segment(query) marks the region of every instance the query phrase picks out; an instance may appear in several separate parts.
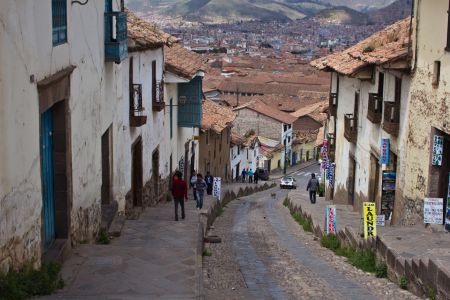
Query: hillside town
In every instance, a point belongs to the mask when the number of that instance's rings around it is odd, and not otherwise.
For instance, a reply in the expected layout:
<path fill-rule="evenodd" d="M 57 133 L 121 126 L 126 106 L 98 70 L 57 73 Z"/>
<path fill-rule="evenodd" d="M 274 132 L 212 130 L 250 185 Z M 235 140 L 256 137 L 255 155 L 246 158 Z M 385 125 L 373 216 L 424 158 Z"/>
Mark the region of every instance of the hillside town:
<path fill-rule="evenodd" d="M 313 18 L 288 22 L 247 22 L 160 29 L 148 15 L 129 10 L 122 0 L 86 1 L 46 0 L 39 4 L 9 0 L 0 3 L 0 137 L 0 300 L 42 297 L 49 299 L 450 299 L 450 120 L 449 80 L 450 22 L 448 2 L 439 0 L 432 6 L 416 0 L 411 15 L 392 24 L 361 25 L 323 24 Z"/>

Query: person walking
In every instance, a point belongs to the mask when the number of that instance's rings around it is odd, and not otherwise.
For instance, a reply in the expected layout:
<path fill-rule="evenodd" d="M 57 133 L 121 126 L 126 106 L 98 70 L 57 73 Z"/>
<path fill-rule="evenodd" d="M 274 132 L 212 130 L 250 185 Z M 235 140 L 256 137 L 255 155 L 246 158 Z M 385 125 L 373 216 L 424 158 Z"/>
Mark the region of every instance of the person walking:
<path fill-rule="evenodd" d="M 178 221 L 178 205 L 182 206 L 181 207 L 181 213 L 182 219 L 185 219 L 185 212 L 184 201 L 188 201 L 187 192 L 187 183 L 182 179 L 182 175 L 181 172 L 177 171 L 174 176 L 173 178 L 172 187 L 172 195 L 174 199 L 175 209 L 175 221 Z"/>
<path fill-rule="evenodd" d="M 250 168 L 248 172 L 249 183 L 253 183 L 253 176 L 254 174 L 252 168 Z"/>
<path fill-rule="evenodd" d="M 207 185 L 207 193 L 208 195 L 212 195 L 213 185 L 214 178 L 213 177 L 208 170 L 206 177 L 205 175 L 205 181 Z"/>
<path fill-rule="evenodd" d="M 246 181 L 246 177 L 247 173 L 245 168 L 244 168 L 241 173 L 242 184 L 243 183 L 247 182 Z"/>
<path fill-rule="evenodd" d="M 193 195 L 195 200 L 197 201 L 196 197 L 197 197 L 195 188 L 195 184 L 197 181 L 197 176 L 195 171 L 192 171 L 192 173 L 190 179 L 190 186 L 193 190 Z"/>
<path fill-rule="evenodd" d="M 197 182 L 195 183 L 196 199 L 196 208 L 198 209 L 202 209 L 203 203 L 204 192 L 207 187 L 207 185 L 201 174 L 197 174 Z"/>
<path fill-rule="evenodd" d="M 307 188 L 307 192 L 309 189 L 309 195 L 311 203 L 314 204 L 316 203 L 316 194 L 319 188 L 319 182 L 316 178 L 314 173 L 312 173 L 311 176 L 311 178 L 308 183 Z"/>
<path fill-rule="evenodd" d="M 254 183 L 257 184 L 258 184 L 258 178 L 259 180 L 258 175 L 258 169 L 256 169 L 253 176 L 254 178 Z"/>

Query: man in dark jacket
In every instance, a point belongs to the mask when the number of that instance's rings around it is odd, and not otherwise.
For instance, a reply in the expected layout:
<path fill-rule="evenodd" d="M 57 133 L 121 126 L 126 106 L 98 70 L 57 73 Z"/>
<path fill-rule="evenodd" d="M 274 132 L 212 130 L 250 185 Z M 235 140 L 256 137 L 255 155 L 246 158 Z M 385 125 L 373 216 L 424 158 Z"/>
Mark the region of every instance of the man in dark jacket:
<path fill-rule="evenodd" d="M 182 219 L 185 219 L 185 215 L 184 200 L 188 201 L 187 192 L 187 183 L 183 180 L 182 179 L 182 175 L 180 171 L 176 172 L 173 178 L 172 189 L 172 194 L 174 199 L 175 209 L 175 221 L 178 221 L 178 204 L 180 204 L 181 208 L 182 215 Z"/>
<path fill-rule="evenodd" d="M 207 185 L 207 193 L 208 195 L 212 195 L 213 183 L 214 179 L 212 175 L 211 175 L 209 171 L 208 171 L 206 176 L 205 177 L 205 181 Z"/>
<path fill-rule="evenodd" d="M 314 204 L 315 204 L 316 200 L 316 194 L 319 188 L 319 182 L 316 178 L 314 173 L 312 173 L 311 176 L 311 178 L 308 183 L 307 188 L 307 192 L 309 189 L 309 194 L 311 203 Z"/>
<path fill-rule="evenodd" d="M 207 188 L 207 185 L 201 174 L 197 174 L 197 181 L 194 185 L 194 186 L 196 193 L 196 206 L 198 210 L 202 209 L 203 205 L 204 192 Z"/>

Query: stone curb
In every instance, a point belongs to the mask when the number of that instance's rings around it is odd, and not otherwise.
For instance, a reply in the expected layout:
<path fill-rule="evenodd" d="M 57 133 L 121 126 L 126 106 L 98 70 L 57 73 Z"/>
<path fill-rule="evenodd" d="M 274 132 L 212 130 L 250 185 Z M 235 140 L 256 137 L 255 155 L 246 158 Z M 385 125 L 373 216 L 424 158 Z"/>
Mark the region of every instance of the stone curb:
<path fill-rule="evenodd" d="M 375 254 L 378 260 L 386 263 L 388 270 L 388 278 L 397 285 L 402 277 L 406 277 L 408 281 L 408 290 L 419 297 L 429 297 L 429 289 L 433 290 L 437 299 L 450 299 L 450 275 L 439 260 L 432 259 L 427 256 L 403 257 L 401 253 L 389 247 L 384 240 L 382 236 L 377 236 L 377 238 L 367 241 L 360 237 L 351 225 L 339 230 L 337 235 L 342 244 L 350 246 L 363 250 L 372 250 Z M 288 207 L 311 221 L 313 225 L 313 233 L 320 239 L 324 233 L 318 221 L 313 219 L 311 214 L 303 210 L 301 206 L 295 206 L 289 198 Z"/>

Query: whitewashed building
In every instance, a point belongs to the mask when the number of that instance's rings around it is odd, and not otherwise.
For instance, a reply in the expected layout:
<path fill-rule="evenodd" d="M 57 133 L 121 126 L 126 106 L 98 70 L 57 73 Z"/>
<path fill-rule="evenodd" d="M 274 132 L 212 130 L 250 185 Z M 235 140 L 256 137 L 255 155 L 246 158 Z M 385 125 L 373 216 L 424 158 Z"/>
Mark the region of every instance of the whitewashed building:
<path fill-rule="evenodd" d="M 360 211 L 364 201 L 376 202 L 377 212 L 386 215 L 387 219 L 393 217 L 396 190 L 405 184 L 405 159 L 408 134 L 408 124 L 409 92 L 411 84 L 410 69 L 410 19 L 408 18 L 386 28 L 347 50 L 313 61 L 312 65 L 321 70 L 332 72 L 332 83 L 326 136 L 329 142 L 330 158 L 335 164 L 335 179 L 329 195 L 337 203 L 353 205 L 355 211 Z M 382 143 L 383 138 L 390 144 L 387 148 L 383 148 Z M 391 191 L 381 188 L 384 181 L 384 187 L 389 186 Z M 382 163 L 383 157 L 388 160 Z"/>
<path fill-rule="evenodd" d="M 165 122 L 166 126 L 165 131 L 169 141 L 169 147 L 167 151 L 169 157 L 170 173 L 177 169 L 183 173 L 185 178 L 189 178 L 192 171 L 199 169 L 199 128 L 201 127 L 202 109 L 202 88 L 204 61 L 201 56 L 184 48 L 178 44 L 174 44 L 169 47 L 165 46 L 165 95 L 166 107 Z"/>
<path fill-rule="evenodd" d="M 55 248 L 60 253 L 71 245 L 95 239 L 101 223 L 102 186 L 108 190 L 111 173 L 102 177 L 102 137 L 113 122 L 116 111 L 116 97 L 111 95 L 122 90 L 114 81 L 121 76 L 121 63 L 127 56 L 126 14 L 112 1 L 88 1 L 85 6 L 75 1 L 60 0 L 24 1 L 5 0 L 0 2 L 0 18 L 2 25 L 0 31 L 0 155 L 0 267 L 3 271 L 28 261 L 40 262 L 42 255 Z"/>

